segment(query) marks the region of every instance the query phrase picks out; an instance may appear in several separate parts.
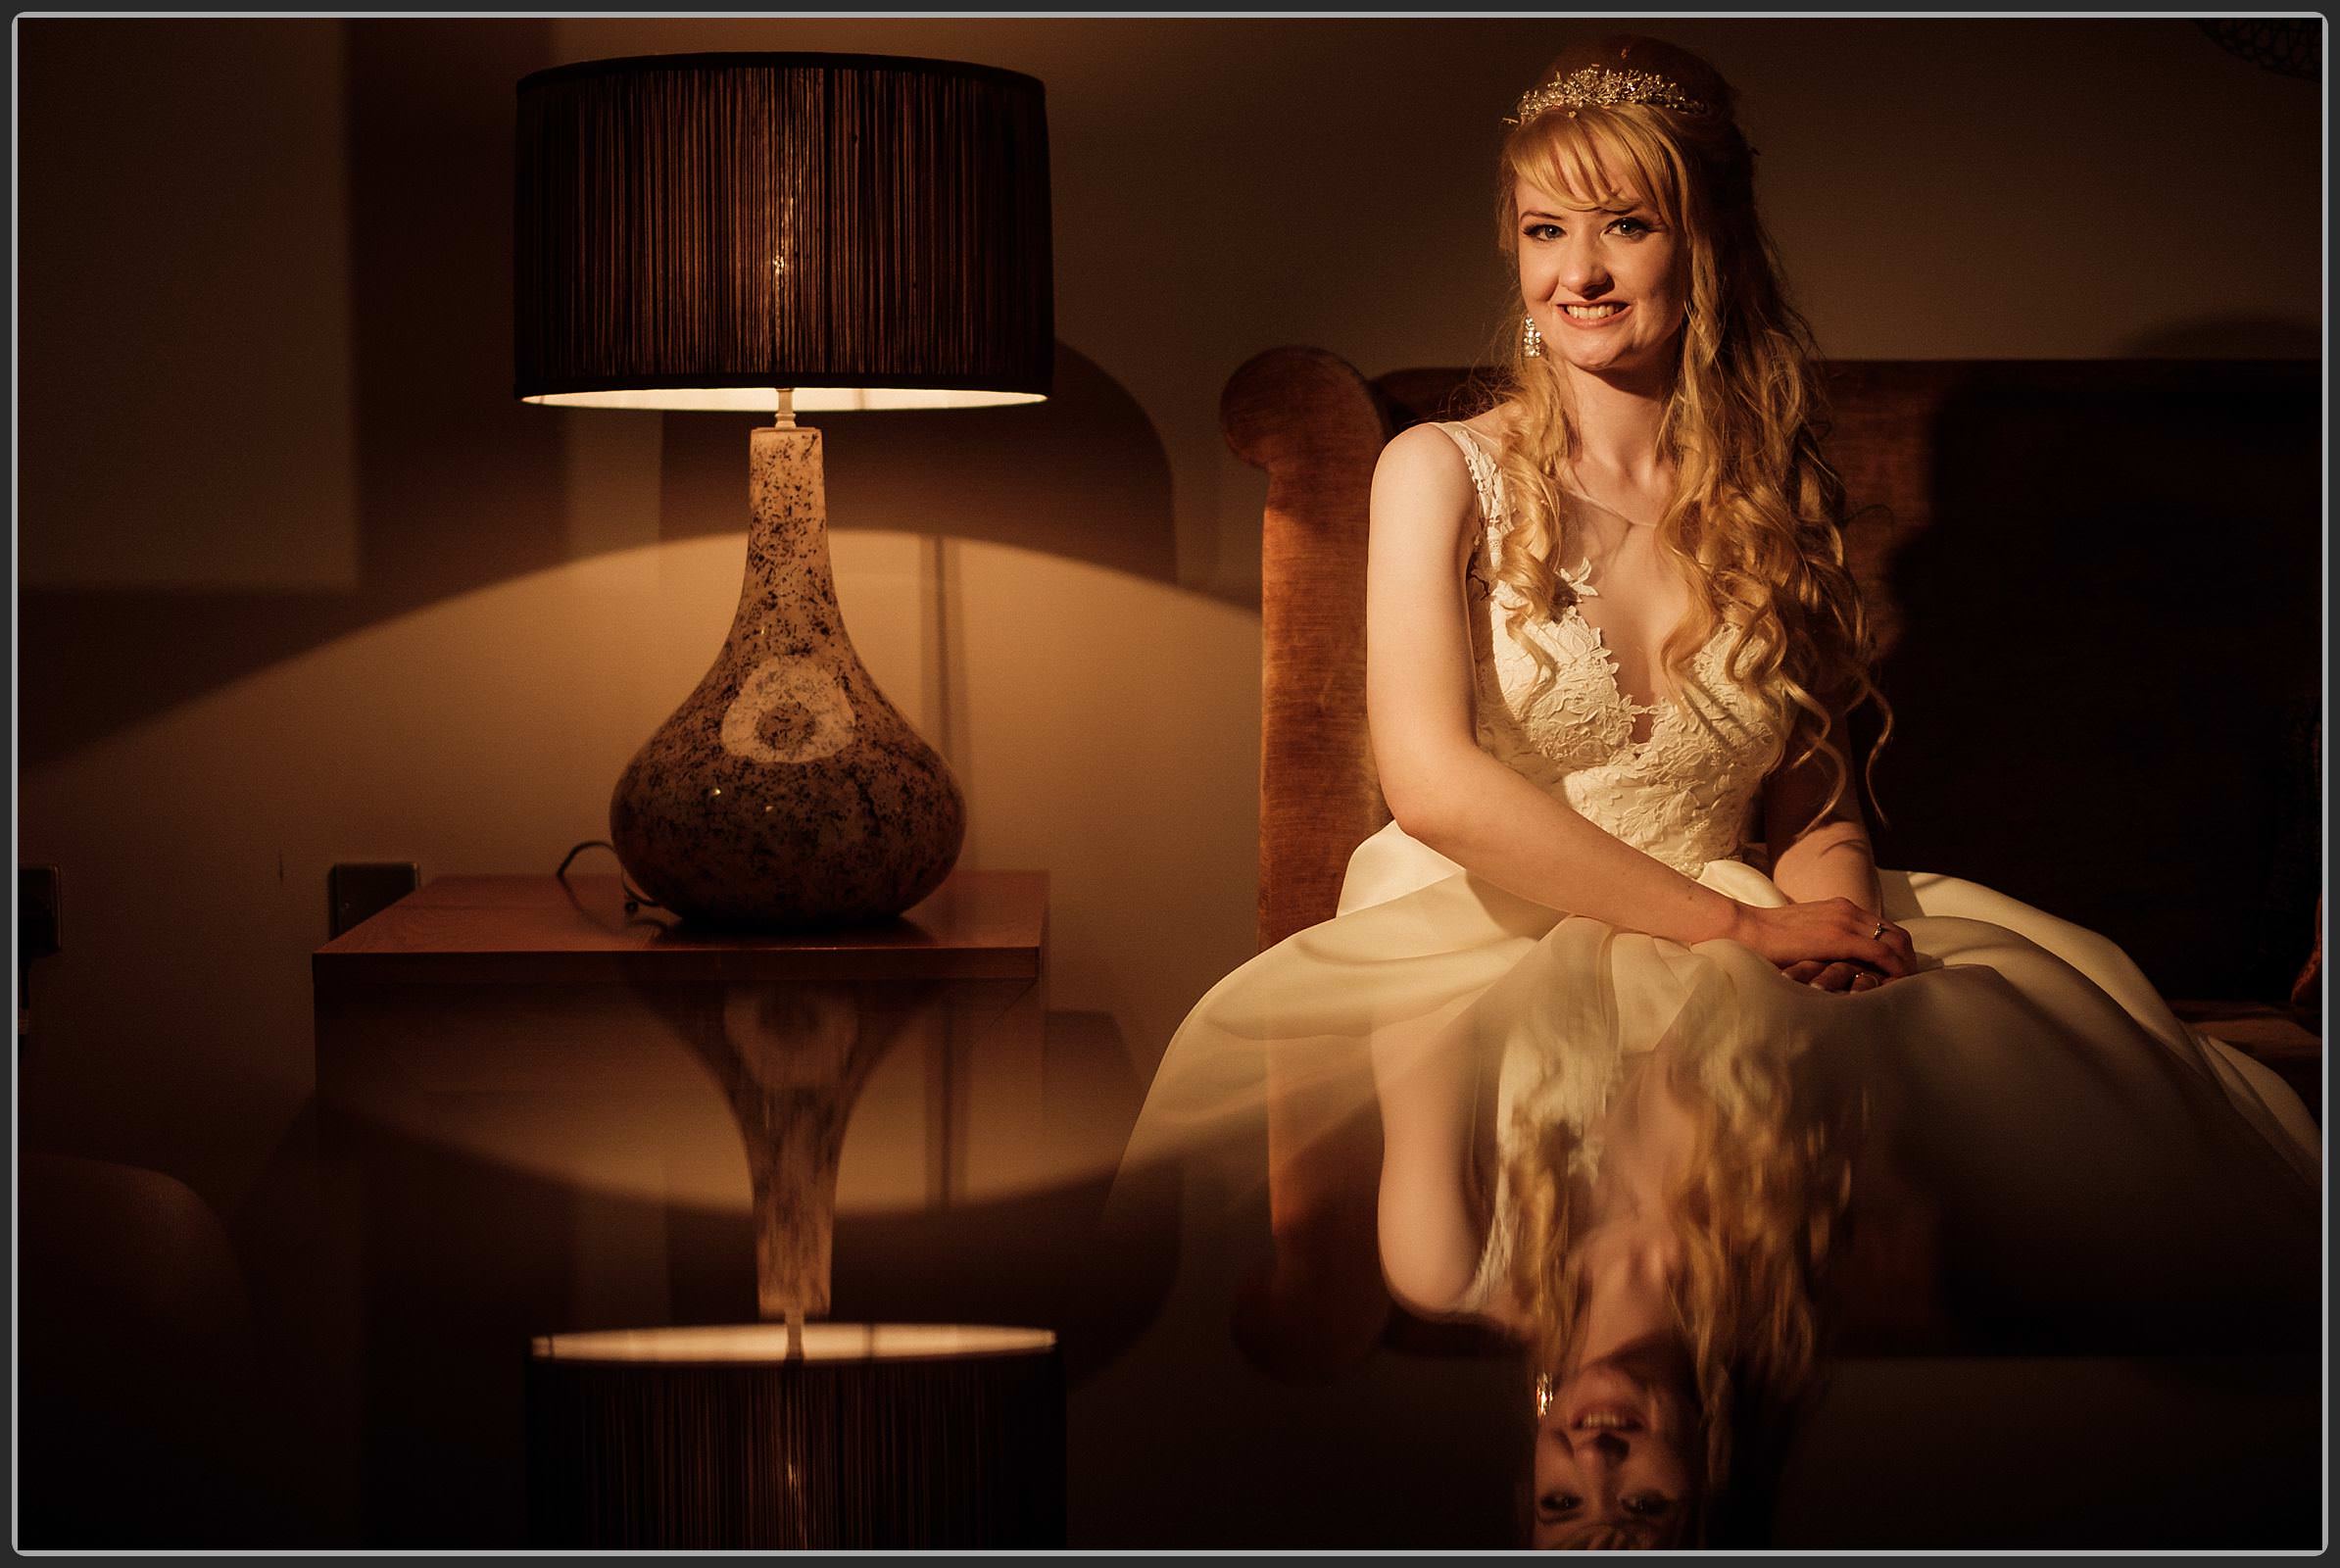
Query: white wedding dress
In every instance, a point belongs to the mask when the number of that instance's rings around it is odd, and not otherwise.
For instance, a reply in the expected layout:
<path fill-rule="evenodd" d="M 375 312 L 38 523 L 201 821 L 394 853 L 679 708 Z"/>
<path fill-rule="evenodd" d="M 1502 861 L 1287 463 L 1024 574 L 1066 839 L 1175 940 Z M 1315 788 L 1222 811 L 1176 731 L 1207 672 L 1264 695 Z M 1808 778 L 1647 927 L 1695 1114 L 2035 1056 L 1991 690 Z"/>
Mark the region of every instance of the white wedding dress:
<path fill-rule="evenodd" d="M 1260 953 L 1204 996 L 1167 1048 L 1123 1166 L 1179 1161 L 1227 1197 L 1257 1196 L 1264 1182 L 1267 1066 L 1325 1122 L 1371 1101 L 1370 1046 L 1385 1031 L 1443 1033 L 1497 1073 L 1494 1139 L 1508 1152 L 1535 1129 L 1564 1123 L 1579 1135 L 1578 1159 L 1598 1161 L 1587 1132 L 1633 1061 L 1663 1042 L 1700 1054 L 1711 1089 L 1732 1093 L 1731 1062 L 1747 1050 L 1799 1050 L 1900 1105 L 1895 1164 L 1938 1207 L 1945 1274 L 1973 1318 L 2006 1326 L 2070 1312 L 2085 1323 L 2234 1300 L 2315 1300 L 2319 1244 L 2320 1135 L 2293 1092 L 2260 1063 L 2180 1022 L 2115 943 L 1983 887 L 1934 874 L 1882 872 L 1885 913 L 1909 930 L 1922 970 L 1863 995 L 1827 994 L 1788 980 L 1755 952 L 1727 940 L 1688 946 L 1547 909 L 1491 886 L 1389 824 L 1353 852 L 1335 917 Z M 1769 709 L 1724 677 L 1725 628 L 1697 655 L 1679 698 L 1642 707 L 1626 699 L 1600 633 L 1574 608 L 1512 634 L 1509 588 L 1492 580 L 1506 520 L 1499 470 L 1471 431 L 1443 425 L 1470 464 L 1487 528 L 1471 568 L 1479 744 L 1599 826 L 1705 885 L 1752 906 L 1789 902 L 1742 854 L 1746 825 L 1777 745 Z M 1478 1292 L 1493 1290 L 1512 1242 L 1506 1192 L 1497 1185 Z"/>

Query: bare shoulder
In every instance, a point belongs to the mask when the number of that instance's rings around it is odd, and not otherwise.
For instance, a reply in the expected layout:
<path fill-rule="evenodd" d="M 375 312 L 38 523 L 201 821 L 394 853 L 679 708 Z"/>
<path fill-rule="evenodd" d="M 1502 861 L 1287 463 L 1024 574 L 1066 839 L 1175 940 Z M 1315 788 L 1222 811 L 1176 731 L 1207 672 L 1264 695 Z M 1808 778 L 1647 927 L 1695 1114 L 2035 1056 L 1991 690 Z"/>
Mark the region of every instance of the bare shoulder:
<path fill-rule="evenodd" d="M 1386 445 L 1377 464 L 1372 490 L 1373 532 L 1384 538 L 1458 540 L 1479 514 L 1476 485 L 1461 448 L 1446 432 L 1427 423 L 1402 430 Z"/>
<path fill-rule="evenodd" d="M 1434 423 L 1418 423 L 1398 432 L 1383 449 L 1377 466 L 1377 480 L 1386 475 L 1413 483 L 1436 483 L 1446 479 L 1457 480 L 1467 488 L 1470 483 L 1469 467 L 1459 445 L 1443 430 Z"/>

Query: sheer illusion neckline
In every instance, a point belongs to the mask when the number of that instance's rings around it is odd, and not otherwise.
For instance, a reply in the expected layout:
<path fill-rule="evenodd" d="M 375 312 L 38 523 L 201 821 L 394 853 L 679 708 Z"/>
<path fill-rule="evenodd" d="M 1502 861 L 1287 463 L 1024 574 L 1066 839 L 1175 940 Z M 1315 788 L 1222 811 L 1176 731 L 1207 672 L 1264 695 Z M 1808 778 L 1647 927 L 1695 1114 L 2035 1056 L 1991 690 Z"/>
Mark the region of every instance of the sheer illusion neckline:
<path fill-rule="evenodd" d="M 1606 641 L 1603 629 L 1583 615 L 1577 604 L 1572 602 L 1562 609 L 1562 618 L 1572 618 L 1585 633 L 1607 682 L 1610 697 L 1629 715 L 1628 742 L 1636 749 L 1644 747 L 1657 735 L 1658 721 L 1675 704 L 1672 694 L 1653 693 L 1648 702 L 1638 701 L 1624 686 L 1619 659 L 1615 651 Z M 1640 728 L 1643 717 L 1650 720 L 1645 734 L 1636 740 L 1632 732 Z"/>
<path fill-rule="evenodd" d="M 1619 519 L 1627 528 L 1634 530 L 1650 530 L 1656 527 L 1655 523 L 1638 521 L 1614 508 L 1594 499 L 1581 490 L 1562 487 L 1556 483 L 1555 487 L 1562 495 Z M 1493 438 L 1463 421 L 1447 421 L 1444 427 L 1461 431 L 1468 437 L 1489 466 L 1490 471 L 1499 475 L 1499 457 Z"/>
<path fill-rule="evenodd" d="M 1591 581 L 1590 560 L 1582 557 L 1575 568 L 1561 567 L 1558 574 L 1572 591 L 1572 600 L 1559 608 L 1554 622 L 1580 627 L 1602 674 L 1609 697 L 1629 718 L 1625 750 L 1635 757 L 1647 751 L 1659 737 L 1665 719 L 1679 709 L 1680 692 L 1653 693 L 1647 702 L 1634 697 L 1623 684 L 1619 655 L 1606 639 L 1604 628 L 1582 612 L 1581 599 L 1602 597 Z M 1443 428 L 1464 433 L 1479 460 L 1473 476 L 1483 504 L 1483 522 L 1491 530 L 1508 530 L 1510 516 L 1501 492 L 1501 474 L 1487 437 L 1460 420 L 1442 424 Z M 1703 659 L 1727 628 L 1719 622 L 1692 660 Z M 1562 490 L 1560 494 L 1594 507 L 1600 505 L 1574 491 Z M 1649 721 L 1646 732 L 1635 738 L 1644 717 Z M 1665 636 L 1679 629 L 1680 620 Z"/>

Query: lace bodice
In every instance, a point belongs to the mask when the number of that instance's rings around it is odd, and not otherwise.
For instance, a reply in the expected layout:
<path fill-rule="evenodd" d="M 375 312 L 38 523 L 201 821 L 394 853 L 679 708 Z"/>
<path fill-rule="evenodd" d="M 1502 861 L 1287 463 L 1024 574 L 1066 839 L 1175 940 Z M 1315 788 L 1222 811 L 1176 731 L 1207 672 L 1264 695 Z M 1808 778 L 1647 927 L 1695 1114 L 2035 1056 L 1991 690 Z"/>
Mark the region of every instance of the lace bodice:
<path fill-rule="evenodd" d="M 1602 828 L 1687 875 L 1697 876 L 1708 861 L 1737 857 L 1746 838 L 1757 790 L 1779 757 L 1782 728 L 1770 704 L 1730 680 L 1723 669 L 1732 630 L 1722 624 L 1695 656 L 1676 694 L 1645 706 L 1632 702 L 1620 687 L 1614 656 L 1574 603 L 1549 619 L 1512 621 L 1522 597 L 1494 575 L 1510 523 L 1499 469 L 1476 434 L 1459 423 L 1441 424 L 1469 464 L 1486 526 L 1469 564 L 1479 744 Z M 1598 597 L 1585 564 L 1561 573 L 1580 598 Z M 1633 738 L 1641 716 L 1651 719 L 1643 740 Z"/>

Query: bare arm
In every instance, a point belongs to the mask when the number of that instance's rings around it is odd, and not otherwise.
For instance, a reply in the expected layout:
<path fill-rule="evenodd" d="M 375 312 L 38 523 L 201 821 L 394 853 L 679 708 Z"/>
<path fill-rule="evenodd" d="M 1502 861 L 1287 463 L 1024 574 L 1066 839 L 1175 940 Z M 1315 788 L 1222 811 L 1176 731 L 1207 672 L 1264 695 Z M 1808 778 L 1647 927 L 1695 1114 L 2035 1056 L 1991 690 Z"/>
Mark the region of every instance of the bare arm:
<path fill-rule="evenodd" d="M 1874 914 L 1881 912 L 1881 897 L 1872 845 L 1858 799 L 1857 777 L 1849 761 L 1843 716 L 1838 714 L 1824 748 L 1795 766 L 1782 765 L 1766 783 L 1764 801 L 1765 832 L 1774 866 L 1773 879 L 1782 892 L 1800 904 L 1843 898 Z M 1824 815 L 1818 814 L 1839 776 L 1846 781 L 1840 800 Z"/>
<path fill-rule="evenodd" d="M 1765 830 L 1776 885 L 1797 906 L 1850 907 L 1903 956 L 1914 962 L 1916 953 L 1908 932 L 1885 921 L 1874 854 L 1851 771 L 1843 714 L 1837 713 L 1826 743 L 1809 758 L 1779 769 L 1766 783 L 1764 797 Z M 1781 963 L 1786 977 L 1830 992 L 1859 992 L 1886 982 L 1902 971 L 1859 961 L 1816 957 Z M 1846 781 L 1837 801 L 1828 803 L 1839 775 Z"/>
<path fill-rule="evenodd" d="M 1418 1315 L 1442 1316 L 1458 1312 L 1475 1279 L 1485 1246 L 1487 1221 L 1472 1201 L 1467 1183 L 1478 1087 L 1472 1059 L 1436 1038 L 1390 1032 L 1375 1038 L 1372 1060 L 1385 1134 L 1378 1207 L 1378 1235 L 1384 1277 L 1392 1298 Z"/>
<path fill-rule="evenodd" d="M 1385 452 L 1373 481 L 1367 603 L 1367 704 L 1376 762 L 1390 812 L 1407 833 L 1497 887 L 1553 909 L 1592 916 L 1614 925 L 1692 944 L 1735 933 L 1741 906 L 1600 829 L 1478 746 L 1474 727 L 1472 660 L 1462 561 L 1480 523 L 1468 468 L 1447 436 L 1424 425 L 1399 435 Z"/>

